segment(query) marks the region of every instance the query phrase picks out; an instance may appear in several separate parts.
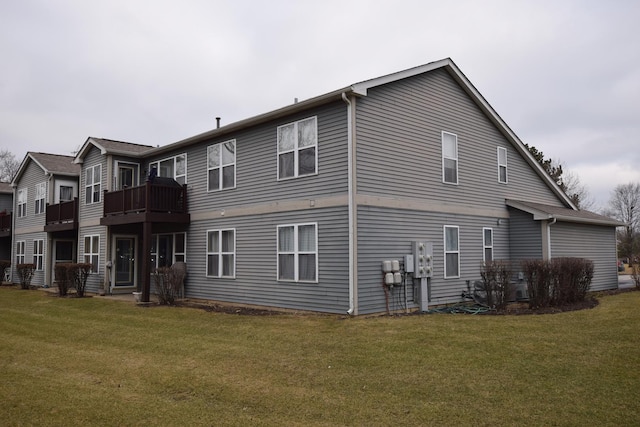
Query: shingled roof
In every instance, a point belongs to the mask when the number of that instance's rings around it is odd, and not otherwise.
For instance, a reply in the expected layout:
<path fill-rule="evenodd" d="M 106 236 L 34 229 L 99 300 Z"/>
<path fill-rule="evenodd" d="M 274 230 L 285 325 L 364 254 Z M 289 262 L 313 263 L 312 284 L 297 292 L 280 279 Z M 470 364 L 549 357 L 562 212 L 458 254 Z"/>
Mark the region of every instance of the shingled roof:
<path fill-rule="evenodd" d="M 532 214 L 534 220 L 541 220 L 556 219 L 560 221 L 574 222 L 601 225 L 614 226 L 624 226 L 625 224 L 616 220 L 599 214 L 584 210 L 575 210 L 567 208 L 553 206 L 537 203 L 522 201 L 510 200 L 506 200 L 506 205 L 528 213 Z"/>
<path fill-rule="evenodd" d="M 22 162 L 12 182 L 12 183 L 16 183 L 24 172 L 29 162 L 33 161 L 42 169 L 45 174 L 65 175 L 70 176 L 79 176 L 81 169 L 79 165 L 73 163 L 73 157 L 69 156 L 45 153 L 33 152 L 28 152 Z"/>
<path fill-rule="evenodd" d="M 89 137 L 80 149 L 73 160 L 76 163 L 81 163 L 84 157 L 92 146 L 98 148 L 104 156 L 106 154 L 111 154 L 138 157 L 156 148 L 152 146 L 120 141 L 94 137 Z"/>

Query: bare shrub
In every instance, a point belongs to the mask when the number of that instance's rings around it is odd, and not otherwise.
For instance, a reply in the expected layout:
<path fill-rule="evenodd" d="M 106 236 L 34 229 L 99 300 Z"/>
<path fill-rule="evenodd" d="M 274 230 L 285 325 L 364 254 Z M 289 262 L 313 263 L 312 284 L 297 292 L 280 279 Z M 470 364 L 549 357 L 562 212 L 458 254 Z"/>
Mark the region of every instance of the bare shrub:
<path fill-rule="evenodd" d="M 160 267 L 154 271 L 153 275 L 156 286 L 156 294 L 161 305 L 171 305 L 175 304 L 179 292 L 184 278 L 184 273 L 180 270 L 167 267 Z"/>
<path fill-rule="evenodd" d="M 58 289 L 58 293 L 60 297 L 64 297 L 68 294 L 69 286 L 68 269 L 69 263 L 57 263 L 54 268 L 55 279 Z"/>
<path fill-rule="evenodd" d="M 67 264 L 67 274 L 68 280 L 76 290 L 77 297 L 85 297 L 85 292 L 87 279 L 92 269 L 92 264 L 88 263 L 76 263 L 72 264 Z"/>
<path fill-rule="evenodd" d="M 502 261 L 490 261 L 484 263 L 481 267 L 481 281 L 477 286 L 484 295 L 485 300 L 488 307 L 500 310 L 506 308 L 512 292 L 512 286 L 511 282 L 512 272 L 510 263 Z"/>
<path fill-rule="evenodd" d="M 633 281 L 636 288 L 640 290 L 640 263 L 638 260 L 640 259 L 640 255 L 635 255 L 629 260 L 629 264 L 631 268 L 631 277 Z"/>
<path fill-rule="evenodd" d="M 16 268 L 18 275 L 20 281 L 21 289 L 29 289 L 35 268 L 35 264 L 31 263 L 25 264 L 17 264 Z"/>
<path fill-rule="evenodd" d="M 546 261 L 534 259 L 532 260 L 523 260 L 522 267 L 527 285 L 527 289 L 529 297 L 529 305 L 531 309 L 548 307 L 550 304 L 550 291 L 552 280 L 552 273 L 550 263 Z"/>

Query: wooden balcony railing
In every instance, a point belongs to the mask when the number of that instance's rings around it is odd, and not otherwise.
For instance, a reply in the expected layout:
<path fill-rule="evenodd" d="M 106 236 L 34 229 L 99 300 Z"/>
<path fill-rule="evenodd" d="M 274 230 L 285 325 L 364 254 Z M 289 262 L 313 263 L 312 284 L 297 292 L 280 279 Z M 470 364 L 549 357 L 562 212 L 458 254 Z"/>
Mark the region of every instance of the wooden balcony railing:
<path fill-rule="evenodd" d="M 10 213 L 4 213 L 0 214 L 0 232 L 9 232 L 11 231 L 12 223 L 12 214 Z"/>
<path fill-rule="evenodd" d="M 46 206 L 46 225 L 55 224 L 72 223 L 77 222 L 78 212 L 78 199 L 74 197 L 74 200 Z"/>
<path fill-rule="evenodd" d="M 176 214 L 187 214 L 187 196 L 186 185 L 180 186 L 179 184 L 171 185 L 147 182 L 143 185 L 104 193 L 104 216 L 123 215 L 133 213 L 153 213 Z"/>
<path fill-rule="evenodd" d="M 44 227 L 44 231 L 49 232 L 53 232 L 74 230 L 78 230 L 78 199 L 74 197 L 74 200 L 62 202 L 51 205 L 47 205 L 46 210 L 46 222 Z"/>

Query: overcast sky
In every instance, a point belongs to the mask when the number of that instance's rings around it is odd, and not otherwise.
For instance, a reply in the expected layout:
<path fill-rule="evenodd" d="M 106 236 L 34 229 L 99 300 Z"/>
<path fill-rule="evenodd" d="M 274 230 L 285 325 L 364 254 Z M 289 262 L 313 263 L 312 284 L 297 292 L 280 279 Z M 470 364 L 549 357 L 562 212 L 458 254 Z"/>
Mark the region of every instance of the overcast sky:
<path fill-rule="evenodd" d="M 321 1 L 97 0 L 0 0 L 0 148 L 9 148 L 20 161 L 28 150 L 70 155 L 90 136 L 161 146 L 215 128 L 215 116 L 221 116 L 223 125 L 293 103 L 294 98 L 306 99 L 355 83 L 450 56 L 523 142 L 533 145 L 577 175 L 595 199 L 594 210 L 606 204 L 615 185 L 640 181 L 640 1 L 514 1 L 374 1 L 326 0 Z"/>

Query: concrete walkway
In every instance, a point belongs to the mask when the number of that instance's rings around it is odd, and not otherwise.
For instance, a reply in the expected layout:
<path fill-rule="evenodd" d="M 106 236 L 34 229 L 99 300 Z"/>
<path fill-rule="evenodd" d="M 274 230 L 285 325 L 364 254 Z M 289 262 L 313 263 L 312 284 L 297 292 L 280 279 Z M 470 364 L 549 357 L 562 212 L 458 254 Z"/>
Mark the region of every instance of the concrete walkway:
<path fill-rule="evenodd" d="M 623 274 L 618 276 L 618 288 L 620 289 L 624 289 L 633 288 L 635 285 L 631 276 L 627 274 Z"/>

